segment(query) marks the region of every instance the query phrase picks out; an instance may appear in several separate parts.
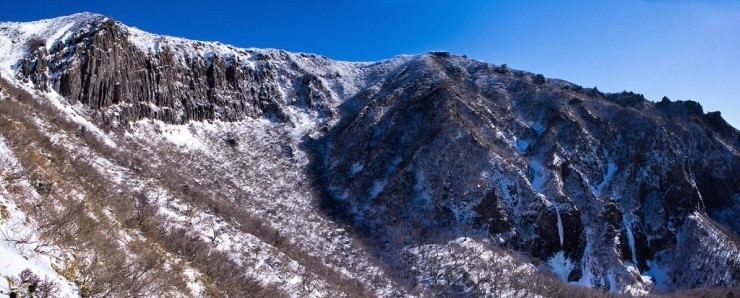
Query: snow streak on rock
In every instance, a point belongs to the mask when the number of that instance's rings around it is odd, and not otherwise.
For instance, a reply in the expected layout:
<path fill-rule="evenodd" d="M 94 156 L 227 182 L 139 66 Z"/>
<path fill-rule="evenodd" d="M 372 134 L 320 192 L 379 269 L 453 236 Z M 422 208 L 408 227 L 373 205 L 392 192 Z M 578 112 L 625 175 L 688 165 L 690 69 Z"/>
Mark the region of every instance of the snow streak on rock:
<path fill-rule="evenodd" d="M 659 285 L 667 289 L 737 285 L 740 268 L 736 238 L 740 196 L 739 133 L 716 113 L 705 113 L 695 101 L 651 102 L 632 92 L 608 94 L 571 83 L 439 51 L 369 63 L 335 61 L 317 55 L 269 49 L 247 49 L 148 33 L 97 14 L 76 15 L 27 23 L 0 23 L 0 81 L 19 90 L 2 95 L 20 115 L 0 114 L 5 134 L 32 127 L 42 135 L 17 152 L 32 152 L 25 163 L 45 161 L 60 168 L 52 178 L 74 190 L 63 195 L 59 184 L 50 184 L 49 201 L 73 196 L 98 219 L 108 220 L 121 236 L 116 242 L 150 241 L 130 225 L 129 212 L 104 207 L 120 201 L 152 204 L 160 233 L 182 230 L 240 268 L 240 272 L 291 296 L 330 296 L 353 287 L 360 295 L 395 296 L 518 296 L 539 294 L 527 288 L 518 293 L 511 274 L 525 278 L 534 271 L 530 259 L 503 248 L 515 249 L 545 262 L 560 280 L 611 291 L 644 294 L 651 281 L 639 275 L 640 258 Z M 190 267 L 175 250 L 165 253 L 168 262 L 183 264 L 183 277 L 188 289 L 175 293 L 198 296 L 212 288 L 207 283 L 209 271 Z M 90 207 L 94 193 L 77 185 L 93 180 L 110 190 L 109 197 Z M 78 178 L 67 174 L 82 165 L 92 168 Z M 634 266 L 624 266 L 627 248 Z M 619 239 L 623 225 L 628 247 Z M 493 280 L 506 280 L 504 289 Z M 24 114 L 35 119 L 19 122 Z M 13 205 L 6 195 L 2 204 Z M 28 141 L 16 136 L 15 144 Z"/>
<path fill-rule="evenodd" d="M 632 264 L 636 267 L 638 266 L 635 247 L 635 241 L 629 222 L 628 222 L 626 217 L 623 217 L 623 224 L 625 228 L 626 232 L 632 260 Z"/>
<path fill-rule="evenodd" d="M 560 212 L 556 204 L 553 204 L 554 208 L 555 207 L 557 219 L 557 227 L 559 238 L 560 245 L 562 248 L 564 236 L 563 226 L 560 214 Z"/>

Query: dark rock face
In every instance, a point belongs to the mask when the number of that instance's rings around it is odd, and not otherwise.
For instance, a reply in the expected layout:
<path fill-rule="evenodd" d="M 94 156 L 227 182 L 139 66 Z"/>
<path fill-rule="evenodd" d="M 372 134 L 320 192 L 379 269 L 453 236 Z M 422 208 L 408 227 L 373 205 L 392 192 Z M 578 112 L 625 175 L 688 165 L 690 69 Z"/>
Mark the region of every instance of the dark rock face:
<path fill-rule="evenodd" d="M 30 80 L 41 90 L 48 91 L 49 78 L 47 74 L 47 66 L 46 59 L 48 55 L 46 48 L 35 43 L 30 43 L 29 46 L 31 53 L 28 57 L 22 60 L 19 65 L 19 71 L 18 76 L 26 80 L 26 81 Z"/>
<path fill-rule="evenodd" d="M 31 81 L 41 90 L 54 90 L 73 103 L 80 103 L 89 109 L 89 116 L 102 126 L 127 128 L 129 123 L 142 119 L 155 119 L 174 124 L 207 120 L 233 121 L 261 117 L 289 123 L 294 109 L 318 118 L 325 134 L 306 143 L 316 154 L 314 167 L 324 193 L 322 206 L 360 232 L 394 268 L 406 266 L 397 260 L 411 244 L 443 241 L 469 235 L 484 235 L 495 243 L 515 249 L 544 261 L 561 252 L 575 266 L 561 278 L 608 290 L 641 282 L 640 276 L 624 264 L 629 261 L 642 271 L 665 271 L 669 278 L 658 283 L 669 288 L 739 284 L 740 251 L 733 241 L 740 230 L 740 133 L 715 113 L 704 114 L 699 103 L 664 100 L 655 104 L 632 92 L 609 94 L 565 82 L 440 52 L 353 67 L 352 77 L 343 77 L 341 66 L 322 57 L 271 50 L 246 50 L 215 44 L 161 37 L 143 41 L 140 33 L 104 17 L 75 26 L 68 38 L 60 40 L 50 50 L 36 45 L 18 65 L 18 76 Z"/>
<path fill-rule="evenodd" d="M 603 95 L 562 83 L 534 82 L 532 74 L 520 75 L 496 72 L 494 66 L 458 57 L 431 53 L 402 66 L 379 86 L 379 92 L 358 94 L 339 108 L 346 116 L 319 143 L 326 186 L 331 197 L 325 203 L 372 239 L 392 239 L 411 230 L 424 236 L 421 241 L 433 242 L 481 231 L 511 247 L 545 260 L 560 250 L 578 265 L 567 278 L 605 289 L 638 282 L 639 276 L 628 274 L 624 262 L 633 262 L 643 272 L 658 266 L 676 275 L 675 279 L 661 283 L 678 287 L 737 284 L 740 262 L 738 250 L 720 230 L 713 230 L 725 247 L 733 247 L 724 257 L 710 251 L 696 252 L 694 259 L 715 265 L 723 273 L 699 278 L 678 277 L 689 268 L 662 261 L 686 253 L 683 242 L 704 241 L 700 235 L 679 232 L 694 227 L 698 216 L 708 215 L 737 232 L 738 168 L 738 131 L 724 123 L 718 131 L 706 128 L 716 122 L 693 102 L 674 102 L 654 104 L 633 93 Z M 400 247 L 386 241 L 378 245 L 392 251 Z"/>
<path fill-rule="evenodd" d="M 283 109 L 288 103 L 322 112 L 325 117 L 333 114 L 325 101 L 332 96 L 316 74 L 307 74 L 295 64 L 286 67 L 278 64 L 289 59 L 287 53 L 280 51 L 257 52 L 233 48 L 233 53 L 221 53 L 208 50 L 209 44 L 194 42 L 196 48 L 203 47 L 204 54 L 188 52 L 191 48 L 163 39 L 147 52 L 130 41 L 132 34 L 129 29 L 109 18 L 99 17 L 96 21 L 77 28 L 71 37 L 56 44 L 50 54 L 42 47 L 21 62 L 21 76 L 31 79 L 40 90 L 52 88 L 74 103 L 80 102 L 97 112 L 97 120 L 105 126 L 124 127 L 130 122 L 142 119 L 156 119 L 169 123 L 178 124 L 190 121 L 215 120 L 230 121 L 267 116 L 282 122 L 288 121 Z M 285 94 L 280 90 L 283 79 L 293 84 L 299 94 Z M 47 71 L 52 74 L 52 79 L 46 76 Z"/>

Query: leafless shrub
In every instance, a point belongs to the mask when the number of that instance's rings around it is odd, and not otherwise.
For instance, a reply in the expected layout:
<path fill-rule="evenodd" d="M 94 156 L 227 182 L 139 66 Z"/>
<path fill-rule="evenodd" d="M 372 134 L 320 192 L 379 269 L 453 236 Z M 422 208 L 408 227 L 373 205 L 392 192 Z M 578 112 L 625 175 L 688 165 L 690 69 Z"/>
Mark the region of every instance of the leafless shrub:
<path fill-rule="evenodd" d="M 9 218 L 10 216 L 10 214 L 7 208 L 8 207 L 0 203 L 0 220 L 4 220 Z"/>
<path fill-rule="evenodd" d="M 211 295 L 217 296 L 238 297 L 255 297 L 269 293 L 278 297 L 283 296 L 278 289 L 264 286 L 259 283 L 255 278 L 246 274 L 247 270 L 232 261 L 225 253 L 211 249 L 211 247 L 196 236 L 185 230 L 179 228 L 160 235 L 167 249 L 174 252 L 187 260 L 200 272 L 207 277 L 209 282 L 213 286 L 208 289 Z"/>
<path fill-rule="evenodd" d="M 29 269 L 24 269 L 18 276 L 21 282 L 21 285 L 25 287 L 25 290 L 30 297 L 47 298 L 56 297 L 59 291 L 58 286 L 55 282 L 47 278 L 41 279 L 34 273 Z"/>
<path fill-rule="evenodd" d="M 13 162 L 8 156 L 0 156 L 0 171 L 0 175 L 6 183 L 12 183 L 21 180 L 25 178 L 25 172 L 21 166 L 17 163 Z"/>
<path fill-rule="evenodd" d="M 687 298 L 692 297 L 703 298 L 726 297 L 738 297 L 738 294 L 740 294 L 740 287 L 720 288 L 714 287 L 712 288 L 706 288 L 692 289 L 680 291 L 672 293 L 665 295 L 666 297 L 675 298 Z"/>
<path fill-rule="evenodd" d="M 186 261 L 203 276 L 209 292 L 216 296 L 255 296 L 261 293 L 282 293 L 276 289 L 260 284 L 245 267 L 238 266 L 225 254 L 217 251 L 213 246 L 186 233 L 179 235 L 177 230 L 168 230 L 156 215 L 156 207 L 147 200 L 143 193 L 111 192 L 111 186 L 116 184 L 106 179 L 92 166 L 88 157 L 67 151 L 64 147 L 53 143 L 40 130 L 27 111 L 32 110 L 55 130 L 73 135 L 89 149 L 99 155 L 131 169 L 139 176 L 156 179 L 158 185 L 175 194 L 184 194 L 181 199 L 196 210 L 210 210 L 217 216 L 234 223 L 242 231 L 256 236 L 305 266 L 308 273 L 318 287 L 320 279 L 345 296 L 362 297 L 371 295 L 362 282 L 350 278 L 324 264 L 322 258 L 305 254 L 302 248 L 258 217 L 248 212 L 237 203 L 224 199 L 230 195 L 222 190 L 234 186 L 233 181 L 209 178 L 203 183 L 194 180 L 201 176 L 183 170 L 194 164 L 186 154 L 167 152 L 173 158 L 153 166 L 148 159 L 130 155 L 121 156 L 115 148 L 108 147 L 92 133 L 79 134 L 79 125 L 69 120 L 58 110 L 22 90 L 13 90 L 12 100 L 0 102 L 0 133 L 7 134 L 10 145 L 33 150 L 16 150 L 20 163 L 27 169 L 28 177 L 49 184 L 47 199 L 21 206 L 36 218 L 46 240 L 65 248 L 73 248 L 80 253 L 69 264 L 67 277 L 79 283 L 88 296 L 135 296 L 150 293 L 152 288 L 169 289 L 182 285 L 170 277 L 177 276 L 182 281 L 176 270 L 162 272 L 163 255 L 149 255 L 155 245 Z M 122 250 L 117 234 L 121 229 L 108 220 L 102 210 L 109 210 L 124 227 L 141 231 L 146 240 L 136 252 Z M 68 196 L 72 193 L 84 193 L 85 198 L 82 202 Z M 272 154 L 275 162 L 280 164 L 280 152 Z M 141 145 L 129 144 L 127 149 L 135 151 Z M 196 170 L 206 173 L 212 172 L 207 166 Z M 39 158 L 38 153 L 42 148 L 48 157 Z M 189 185 L 187 193 L 182 191 L 182 185 Z M 121 259 L 129 254 L 130 260 Z"/>
<path fill-rule="evenodd" d="M 41 298 L 46 298 L 57 297 L 59 290 L 58 285 L 54 282 L 48 279 L 44 279 L 37 287 L 34 293 L 34 297 Z"/>
<path fill-rule="evenodd" d="M 151 210 L 143 201 L 131 200 L 125 197 L 115 200 L 106 188 L 113 183 L 102 177 L 86 158 L 69 152 L 62 146 L 51 142 L 39 129 L 31 114 L 36 115 L 60 131 L 74 132 L 78 127 L 59 115 L 59 111 L 39 101 L 29 99 L 30 95 L 21 90 L 6 87 L 16 100 L 0 102 L 3 112 L 0 116 L 0 130 L 11 147 L 25 149 L 15 151 L 17 158 L 27 171 L 31 180 L 43 181 L 43 194 L 48 198 L 35 202 L 27 198 L 18 201 L 20 207 L 36 219 L 45 241 L 51 242 L 63 248 L 74 248 L 75 256 L 62 268 L 67 278 L 78 283 L 83 293 L 91 297 L 106 296 L 147 296 L 187 290 L 177 264 L 169 262 L 151 243 L 136 241 L 126 243 L 126 250 L 122 249 L 117 234 L 120 229 L 102 213 L 103 209 L 112 207 L 115 211 L 122 210 L 131 202 L 136 226 L 149 227 L 147 215 Z M 85 193 L 85 200 L 81 201 L 69 196 L 74 193 Z M 95 147 L 108 154 L 105 147 L 93 140 Z M 35 109 L 36 113 L 27 113 L 26 109 Z"/>
<path fill-rule="evenodd" d="M 316 288 L 317 287 L 319 282 L 316 277 L 316 276 L 309 272 L 305 273 L 307 274 L 304 274 L 301 280 L 301 291 L 304 296 L 310 296 Z"/>
<path fill-rule="evenodd" d="M 156 218 L 157 206 L 151 203 L 144 192 L 140 192 L 133 195 L 133 200 L 131 200 L 133 206 L 129 206 L 125 204 L 119 204 L 118 208 L 122 210 L 121 214 L 130 214 L 130 217 L 125 219 L 125 224 L 129 227 L 135 228 L 144 231 L 150 230 L 154 224 L 152 223 Z"/>
<path fill-rule="evenodd" d="M 30 50 L 28 51 L 33 51 L 40 47 L 45 46 L 46 42 L 46 40 L 41 37 L 37 35 L 34 35 L 29 38 L 26 42 L 26 47 Z"/>

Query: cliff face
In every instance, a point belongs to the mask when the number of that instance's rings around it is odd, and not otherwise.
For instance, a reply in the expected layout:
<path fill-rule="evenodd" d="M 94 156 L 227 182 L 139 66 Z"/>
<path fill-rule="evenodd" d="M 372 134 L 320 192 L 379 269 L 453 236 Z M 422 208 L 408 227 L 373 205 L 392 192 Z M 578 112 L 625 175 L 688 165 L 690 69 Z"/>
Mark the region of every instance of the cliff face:
<path fill-rule="evenodd" d="M 537 82 L 535 76 L 455 56 L 435 53 L 419 57 L 401 67 L 377 88 L 383 91 L 362 93 L 346 102 L 348 116 L 321 139 L 327 190 L 332 194 L 326 203 L 374 240 L 411 230 L 432 242 L 483 229 L 495 240 L 544 260 L 551 260 L 562 251 L 573 267 L 561 272 L 561 279 L 608 289 L 642 281 L 627 268 L 633 266 L 644 272 L 659 268 L 676 273 L 674 279 L 659 281 L 675 287 L 737 284 L 740 265 L 738 250 L 713 249 L 709 247 L 737 247 L 737 243 L 708 224 L 710 217 L 738 232 L 738 220 L 727 215 L 737 214 L 739 181 L 738 131 L 706 113 L 695 102 L 670 102 L 652 103 L 633 93 L 605 94 L 560 81 Z M 676 256 L 688 256 L 689 249 L 700 271 L 714 271 L 711 277 L 677 273 L 697 271 Z M 714 243 L 702 249 L 690 249 L 697 243 Z M 386 242 L 379 245 L 391 250 L 402 248 Z M 711 240 L 699 234 L 724 235 Z"/>
<path fill-rule="evenodd" d="M 740 133 L 715 113 L 705 114 L 698 103 L 666 100 L 654 103 L 632 92 L 608 94 L 562 81 L 441 52 L 401 57 L 374 63 L 335 62 L 320 56 L 272 50 L 249 49 L 149 34 L 102 16 L 83 14 L 30 25 L 3 23 L 0 36 L 9 42 L 0 49 L 10 54 L 3 60 L 3 75 L 12 74 L 19 86 L 31 86 L 58 101 L 109 133 L 121 152 L 159 164 L 160 144 L 143 138 L 136 146 L 123 145 L 131 138 L 161 131 L 148 126 L 152 119 L 192 129 L 194 123 L 218 121 L 198 134 L 202 154 L 183 148 L 188 168 L 210 169 L 207 175 L 181 175 L 175 183 L 155 172 L 138 178 L 161 180 L 169 196 L 192 196 L 191 184 L 214 191 L 198 193 L 210 205 L 226 201 L 261 206 L 257 197 L 281 196 L 272 183 L 291 176 L 287 192 L 321 207 L 300 212 L 329 214 L 336 224 L 349 225 L 358 234 L 350 236 L 366 245 L 383 263 L 421 289 L 454 288 L 491 293 L 471 272 L 473 265 L 451 268 L 454 281 L 426 277 L 450 259 L 465 259 L 451 253 L 453 247 L 466 247 L 468 239 L 525 253 L 540 270 L 553 272 L 563 281 L 614 291 L 641 293 L 652 283 L 667 289 L 713 286 L 737 286 L 740 279 L 740 252 L 736 236 L 740 230 Z M 268 222 L 292 225 L 271 217 L 275 209 L 254 207 Z M 225 151 L 204 137 L 223 138 L 238 152 Z M 259 165 L 259 175 L 243 169 L 247 162 Z M 245 135 L 266 143 L 240 143 Z M 332 227 L 309 233 L 334 234 Z M 309 173 L 296 181 L 293 171 Z M 337 256 L 339 265 L 355 261 Z M 377 284 L 366 286 L 385 294 Z M 238 187 L 244 180 L 255 185 Z"/>
<path fill-rule="evenodd" d="M 216 120 L 235 121 L 250 118 L 271 117 L 281 122 L 287 121 L 286 105 L 318 112 L 322 117 L 332 116 L 332 91 L 321 80 L 334 80 L 341 76 L 332 61 L 316 55 L 294 54 L 276 50 L 246 50 L 224 45 L 151 35 L 123 25 L 107 17 L 89 15 L 84 22 L 75 24 L 65 32 L 64 38 L 52 41 L 37 36 L 38 42 L 28 44 L 28 54 L 19 64 L 18 75 L 31 80 L 39 90 L 55 90 L 74 104 L 79 102 L 99 113 L 95 116 L 101 125 L 119 127 L 141 119 L 156 119 L 168 123 L 181 124 L 190 121 Z M 49 50 L 45 46 L 47 42 L 52 44 Z"/>

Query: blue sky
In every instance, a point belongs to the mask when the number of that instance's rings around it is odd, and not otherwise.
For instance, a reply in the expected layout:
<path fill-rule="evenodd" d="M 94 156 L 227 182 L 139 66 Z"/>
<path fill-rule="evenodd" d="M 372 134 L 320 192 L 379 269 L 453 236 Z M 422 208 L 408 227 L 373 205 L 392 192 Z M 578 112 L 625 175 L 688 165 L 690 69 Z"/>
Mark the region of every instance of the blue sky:
<path fill-rule="evenodd" d="M 587 87 L 596 86 L 602 91 L 613 92 L 628 90 L 643 94 L 653 102 L 665 95 L 674 100 L 697 100 L 708 111 L 721 111 L 725 119 L 736 128 L 740 127 L 740 1 L 665 0 L 645 1 L 630 0 L 612 1 L 482 1 L 478 0 L 438 1 L 431 0 L 265 1 L 38 1 L 20 1 L 0 0 L 0 21 L 26 21 L 88 11 L 109 15 L 127 24 L 151 32 L 202 40 L 215 40 L 243 47 L 268 47 L 321 54 L 335 59 L 357 61 L 369 61 L 435 50 L 445 50 L 497 64 L 505 63 L 512 67 L 567 80 Z"/>

